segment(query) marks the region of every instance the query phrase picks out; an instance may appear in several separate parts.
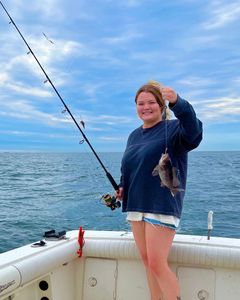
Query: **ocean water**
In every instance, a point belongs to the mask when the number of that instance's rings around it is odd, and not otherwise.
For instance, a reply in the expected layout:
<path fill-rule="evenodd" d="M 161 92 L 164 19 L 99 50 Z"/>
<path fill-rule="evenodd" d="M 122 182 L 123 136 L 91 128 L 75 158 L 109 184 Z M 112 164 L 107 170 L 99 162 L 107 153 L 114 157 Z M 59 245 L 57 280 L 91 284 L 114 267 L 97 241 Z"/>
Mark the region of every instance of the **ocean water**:
<path fill-rule="evenodd" d="M 59 231 L 77 229 L 82 225 L 85 229 L 108 230 L 130 230 L 129 224 L 125 220 L 125 216 L 120 209 L 112 211 L 101 203 L 100 199 L 103 194 L 114 192 L 97 160 L 92 153 L 16 153 L 6 152 L 0 154 L 0 253 L 41 239 L 44 232 L 51 229 Z M 210 210 L 214 211 L 212 236 L 218 236 L 240 238 L 239 216 L 240 206 L 240 152 L 202 152 L 194 151 L 189 154 L 189 164 L 187 188 L 184 204 L 183 215 L 178 233 L 187 234 L 207 235 L 207 215 Z M 122 153 L 100 153 L 99 155 L 107 169 L 113 176 L 117 183 L 120 175 L 120 165 Z"/>

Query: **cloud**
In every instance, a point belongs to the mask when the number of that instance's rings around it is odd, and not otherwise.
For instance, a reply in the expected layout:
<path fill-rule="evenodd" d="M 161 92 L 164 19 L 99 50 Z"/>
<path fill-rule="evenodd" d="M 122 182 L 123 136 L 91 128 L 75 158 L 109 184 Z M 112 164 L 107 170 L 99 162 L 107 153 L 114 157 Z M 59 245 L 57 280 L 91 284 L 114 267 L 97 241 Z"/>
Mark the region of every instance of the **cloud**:
<path fill-rule="evenodd" d="M 240 84 L 240 77 L 236 78 L 233 80 L 236 84 Z"/>
<path fill-rule="evenodd" d="M 87 96 L 88 100 L 88 101 L 95 102 L 97 100 L 96 96 L 99 91 L 103 89 L 102 88 L 107 84 L 104 82 L 99 82 L 95 83 L 87 82 L 89 83 L 85 83 L 81 84 L 81 88 L 85 95 Z"/>
<path fill-rule="evenodd" d="M 43 112 L 38 109 L 33 105 L 27 101 L 25 100 L 11 100 L 1 99 L 1 108 L 0 115 L 4 117 L 8 117 L 21 120 L 27 120 L 31 122 L 36 122 L 44 124 L 50 126 L 58 127 L 62 126 L 62 124 L 71 122 L 72 121 L 68 118 L 61 118 L 49 113 Z"/>
<path fill-rule="evenodd" d="M 37 97 L 41 97 L 45 99 L 48 98 L 52 97 L 54 95 L 50 92 L 42 89 L 29 86 L 25 84 L 24 85 L 21 83 L 9 83 L 5 81 L 0 81 L 0 87 L 10 90 L 19 94 L 23 94 Z"/>
<path fill-rule="evenodd" d="M 220 34 L 211 35 L 207 35 L 202 33 L 199 33 L 199 36 L 192 36 L 191 39 L 191 48 L 192 50 L 194 46 L 195 50 L 198 47 L 209 47 L 215 47 L 217 42 L 219 41 L 221 37 Z"/>
<path fill-rule="evenodd" d="M 0 130 L 0 134 L 2 135 L 6 135 L 10 136 L 8 135 L 21 136 L 31 136 L 37 134 L 29 131 L 25 131 L 9 130 Z"/>
<path fill-rule="evenodd" d="M 3 84 L 9 80 L 9 74 L 8 74 L 5 72 L 1 73 L 0 74 L 0 84 Z"/>
<path fill-rule="evenodd" d="M 59 114 L 53 114 L 48 112 L 44 112 L 37 108 L 35 103 L 31 103 L 26 100 L 16 100 L 4 98 L 0 98 L 1 108 L 0 115 L 4 117 L 12 118 L 22 120 L 27 120 L 30 122 L 38 123 L 53 127 L 59 127 L 66 126 L 63 124 L 73 124 L 73 121 L 67 112 L 63 115 Z M 75 119 L 77 119 L 76 116 L 84 115 L 80 118 L 85 122 L 87 131 L 99 132 L 109 130 L 109 126 L 118 126 L 122 124 L 129 124 L 133 122 L 132 118 L 125 116 L 103 115 L 99 115 L 97 111 L 91 113 L 86 111 L 85 112 L 77 111 L 75 115 Z"/>
<path fill-rule="evenodd" d="M 225 97 L 221 97 L 223 98 L 215 99 L 206 99 L 201 101 L 195 102 L 195 106 L 198 114 L 201 120 L 208 123 L 226 123 L 239 122 L 240 120 L 240 97 L 235 98 Z"/>
<path fill-rule="evenodd" d="M 240 14 L 240 5 L 239 1 L 234 1 L 230 3 L 228 3 L 220 1 L 214 1 L 210 7 L 209 9 L 210 15 L 210 19 L 202 24 L 203 28 L 207 30 L 218 29 L 226 26 L 231 23 L 232 23 L 237 20 L 239 20 Z"/>
<path fill-rule="evenodd" d="M 16 40 L 17 33 L 13 35 L 1 37 L 2 41 L 8 39 L 7 43 L 2 42 L 0 62 L 1 63 L 0 84 L 9 90 L 12 90 L 21 94 L 26 94 L 41 97 L 51 97 L 52 93 L 46 90 L 46 88 L 39 88 L 32 87 L 23 82 L 30 81 L 32 82 L 34 78 L 40 80 L 39 83 L 43 82 L 46 78 L 33 56 L 31 54 L 27 55 L 27 47 L 24 47 L 20 38 Z M 35 54 L 38 60 L 50 78 L 50 79 L 54 78 L 53 84 L 57 86 L 66 85 L 72 81 L 72 73 L 65 71 L 59 70 L 59 64 L 67 62 L 71 58 L 92 55 L 92 52 L 87 50 L 86 46 L 75 41 L 59 39 L 54 40 L 54 45 L 50 44 L 42 34 L 39 35 L 28 37 L 28 43 Z M 21 53 L 25 50 L 24 54 Z"/>
<path fill-rule="evenodd" d="M 111 142 L 118 142 L 123 141 L 121 142 L 126 142 L 127 138 L 127 136 L 119 136 L 115 137 L 109 136 L 103 136 L 99 137 L 99 139 L 104 141 Z"/>
<path fill-rule="evenodd" d="M 102 40 L 108 44 L 114 45 L 115 44 L 122 44 L 130 42 L 135 40 L 136 39 L 140 38 L 144 35 L 138 32 L 130 31 L 128 31 L 121 34 L 117 35 L 113 37 L 107 37 Z"/>
<path fill-rule="evenodd" d="M 62 7 L 63 6 L 59 5 L 59 0 L 41 0 L 40 2 L 38 1 L 34 1 L 32 4 L 34 5 L 30 5 L 29 4 L 28 9 L 30 12 L 33 11 L 37 12 L 38 14 L 42 14 L 44 17 L 49 19 L 55 17 L 53 18 L 60 19 L 64 19 L 65 17 L 65 12 L 61 9 Z"/>
<path fill-rule="evenodd" d="M 62 0 L 50 0 L 36 1 L 27 6 L 24 0 L 8 0 L 6 3 L 11 14 L 42 65 L 78 120 L 80 115 L 86 124 L 86 131 L 92 137 L 108 142 L 119 140 L 117 129 L 121 128 L 121 135 L 139 125 L 134 106 L 134 92 L 143 83 L 150 79 L 155 79 L 175 88 L 180 95 L 190 101 L 205 126 L 224 122 L 224 124 L 240 121 L 239 104 L 239 87 L 240 79 L 237 68 L 239 61 L 237 23 L 240 15 L 237 1 L 213 0 L 198 3 L 193 0 L 180 0 L 169 3 L 158 1 L 126 0 L 118 2 L 111 0 L 97 1 L 92 7 L 87 0 L 67 2 Z M 43 84 L 45 77 L 36 62 L 26 48 L 12 25 L 8 25 L 7 18 L 0 18 L 0 24 L 4 30 L 0 36 L 0 92 L 1 114 L 4 128 L 11 130 L 13 125 L 17 124 L 15 135 L 25 133 L 27 123 L 34 136 L 34 127 L 38 123 L 47 127 L 53 132 L 56 128 L 78 132 L 68 114 L 61 115 L 62 106 L 48 82 Z"/>
<path fill-rule="evenodd" d="M 215 79 L 207 78 L 204 77 L 204 78 L 196 76 L 188 76 L 183 79 L 180 79 L 176 81 L 176 83 L 181 85 L 185 85 L 189 87 L 200 88 L 198 87 L 208 86 L 216 83 L 216 81 Z"/>
<path fill-rule="evenodd" d="M 0 134 L 5 135 L 9 135 L 25 137 L 33 137 L 35 136 L 39 138 L 64 139 L 71 139 L 76 138 L 77 135 L 61 134 L 50 133 L 46 133 L 35 131 L 27 131 L 9 130 L 0 130 Z"/>
<path fill-rule="evenodd" d="M 125 116 L 121 117 L 123 116 L 104 115 L 96 115 L 96 116 L 88 118 L 88 121 L 92 123 L 93 124 L 98 124 L 113 125 L 124 124 L 132 122 L 132 118 Z"/>
<path fill-rule="evenodd" d="M 23 18 L 23 14 L 27 14 L 28 13 L 30 15 L 34 13 L 38 13 L 41 17 L 46 18 L 61 18 L 61 20 L 64 16 L 64 11 L 60 8 L 63 6 L 59 5 L 59 0 L 42 0 L 41 2 L 37 1 L 32 2 L 31 5 L 26 5 L 26 2 L 23 0 L 8 0 L 7 6 L 6 4 L 5 6 L 8 11 L 9 11 L 10 15 L 12 15 L 13 19 L 18 19 Z"/>

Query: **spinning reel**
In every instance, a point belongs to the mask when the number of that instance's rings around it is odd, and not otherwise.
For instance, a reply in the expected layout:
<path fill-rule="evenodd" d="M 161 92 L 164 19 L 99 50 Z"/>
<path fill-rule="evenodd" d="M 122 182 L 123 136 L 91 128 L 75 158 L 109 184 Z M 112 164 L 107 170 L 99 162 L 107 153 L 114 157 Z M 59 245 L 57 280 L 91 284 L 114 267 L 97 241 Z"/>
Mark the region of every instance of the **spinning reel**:
<path fill-rule="evenodd" d="M 115 210 L 116 208 L 120 208 L 121 206 L 121 205 L 120 201 L 115 198 L 116 197 L 109 195 L 111 194 L 106 194 L 101 197 L 101 201 L 102 201 L 105 206 L 106 204 L 106 206 L 111 208 L 111 210 Z"/>

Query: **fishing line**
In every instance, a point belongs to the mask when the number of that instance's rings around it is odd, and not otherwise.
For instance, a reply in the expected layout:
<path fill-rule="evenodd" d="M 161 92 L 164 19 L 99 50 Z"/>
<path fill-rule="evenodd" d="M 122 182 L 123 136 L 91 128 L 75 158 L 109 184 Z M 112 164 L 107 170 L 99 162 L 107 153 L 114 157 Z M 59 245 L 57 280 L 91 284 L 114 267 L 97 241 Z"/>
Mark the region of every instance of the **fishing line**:
<path fill-rule="evenodd" d="M 165 105 L 163 109 L 162 116 L 162 120 L 164 120 L 165 124 L 165 153 L 167 153 L 168 147 L 168 136 L 167 121 L 167 105 Z"/>
<path fill-rule="evenodd" d="M 27 47 L 29 51 L 28 53 L 31 53 L 37 63 L 44 74 L 46 78 L 45 82 L 49 82 L 55 92 L 62 103 L 64 107 L 64 108 L 63 112 L 67 111 L 73 121 L 82 135 L 84 140 L 89 146 L 95 156 L 103 169 L 104 170 L 107 177 L 113 188 L 117 191 L 119 188 L 117 184 L 111 174 L 109 173 L 91 144 L 87 137 L 84 133 L 74 117 L 65 102 L 52 82 L 48 75 L 44 69 L 36 56 L 25 39 L 21 32 L 14 21 L 1 1 L 0 2 L 0 3 L 3 9 L 9 18 L 10 20 L 9 24 L 13 24 L 18 33 Z M 81 124 L 83 124 L 82 121 Z"/>

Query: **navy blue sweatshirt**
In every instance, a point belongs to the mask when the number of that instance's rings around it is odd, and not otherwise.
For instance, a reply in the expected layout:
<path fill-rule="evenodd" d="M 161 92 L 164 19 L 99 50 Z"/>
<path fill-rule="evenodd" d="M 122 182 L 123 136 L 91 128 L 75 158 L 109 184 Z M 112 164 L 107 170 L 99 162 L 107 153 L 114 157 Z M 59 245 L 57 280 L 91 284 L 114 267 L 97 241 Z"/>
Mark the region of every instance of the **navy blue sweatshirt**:
<path fill-rule="evenodd" d="M 178 96 L 177 102 L 170 108 L 177 119 L 161 121 L 150 128 L 142 128 L 142 126 L 136 129 L 130 134 L 122 160 L 121 172 L 122 172 L 120 187 L 123 186 L 123 203 L 122 208 L 123 212 L 131 211 L 171 215 L 180 218 L 182 210 L 183 197 L 185 193 L 187 173 L 187 152 L 197 147 L 202 139 L 202 123 L 197 118 L 192 106 L 185 100 Z M 162 153 L 165 153 L 166 142 L 172 165 L 178 169 L 178 174 L 180 182 L 180 186 L 184 191 L 179 192 L 173 197 L 170 191 L 167 187 L 161 187 L 159 176 L 152 176 L 152 171 L 158 163 Z"/>

